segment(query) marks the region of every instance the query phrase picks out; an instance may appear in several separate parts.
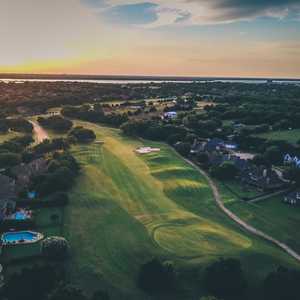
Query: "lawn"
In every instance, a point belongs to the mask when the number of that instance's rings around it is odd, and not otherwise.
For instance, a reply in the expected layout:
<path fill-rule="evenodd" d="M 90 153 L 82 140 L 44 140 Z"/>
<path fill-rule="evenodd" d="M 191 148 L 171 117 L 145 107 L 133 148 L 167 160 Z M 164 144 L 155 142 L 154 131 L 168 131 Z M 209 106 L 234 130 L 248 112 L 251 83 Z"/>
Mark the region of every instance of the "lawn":
<path fill-rule="evenodd" d="M 16 137 L 22 136 L 22 133 L 15 132 L 11 131 L 8 131 L 10 132 L 4 134 L 0 133 L 0 143 L 2 143 Z"/>
<path fill-rule="evenodd" d="M 169 147 L 164 144 L 137 140 L 123 137 L 117 129 L 110 129 L 83 122 L 76 123 L 95 130 L 98 139 L 104 141 L 103 145 L 95 144 L 75 146 L 72 151 L 81 164 L 82 171 L 76 185 L 70 193 L 71 203 L 65 208 L 63 233 L 72 245 L 72 258 L 68 264 L 68 272 L 71 281 L 80 285 L 86 291 L 90 292 L 101 287 L 109 290 L 114 299 L 147 299 L 137 288 L 135 284 L 140 265 L 154 255 L 173 260 L 176 266 L 187 268 L 200 268 L 220 256 L 241 258 L 245 269 L 251 282 L 260 281 L 264 275 L 279 264 L 296 266 L 296 262 L 281 251 L 269 244 L 242 231 L 216 207 L 211 191 L 205 179 L 196 171 L 188 165 Z M 162 148 L 160 152 L 143 156 L 136 155 L 133 149 L 143 144 Z M 194 283 L 188 282 L 189 287 Z"/>
<path fill-rule="evenodd" d="M 284 140 L 291 143 L 297 143 L 300 139 L 300 129 L 295 129 L 293 130 L 274 131 L 271 131 L 266 133 L 258 134 L 257 136 L 268 139 L 273 140 Z"/>
<path fill-rule="evenodd" d="M 64 219 L 64 208 L 56 207 L 51 208 L 44 208 L 38 209 L 34 211 L 34 216 L 37 227 L 32 231 L 36 231 L 42 233 L 44 237 L 56 235 L 62 235 L 62 226 Z M 28 266 L 32 265 L 31 264 L 31 259 L 39 257 L 40 253 L 40 242 L 31 244 L 25 244 L 16 246 L 12 246 L 5 248 L 3 248 L 3 252 L 1 258 L 1 262 L 6 264 L 11 263 L 22 262 L 19 268 L 17 263 L 13 270 L 20 270 L 29 258 L 30 260 Z M 54 215 L 58 217 L 54 220 L 50 217 Z"/>
<path fill-rule="evenodd" d="M 233 180 L 231 181 L 226 181 L 226 187 L 224 183 L 225 188 L 227 187 L 228 190 L 240 199 L 250 199 L 256 197 L 257 197 L 263 194 L 264 193 L 260 191 L 254 187 L 250 186 L 246 186 L 242 184 L 239 180 Z"/>
<path fill-rule="evenodd" d="M 238 200 L 223 187 L 220 186 L 224 196 L 225 204 L 230 210 L 247 222 L 259 229 L 285 243 L 299 253 L 300 251 L 300 231 L 295 229 L 299 227 L 300 221 L 300 208 L 290 206 L 282 202 L 283 196 L 275 196 L 259 202 L 253 203 Z"/>

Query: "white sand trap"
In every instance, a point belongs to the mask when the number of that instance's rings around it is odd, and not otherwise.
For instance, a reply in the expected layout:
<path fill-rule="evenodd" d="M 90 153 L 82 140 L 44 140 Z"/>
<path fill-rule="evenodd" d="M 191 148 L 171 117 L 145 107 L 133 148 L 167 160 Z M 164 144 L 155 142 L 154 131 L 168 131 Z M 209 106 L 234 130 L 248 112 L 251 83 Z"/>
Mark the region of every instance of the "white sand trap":
<path fill-rule="evenodd" d="M 145 154 L 155 152 L 159 152 L 160 150 L 160 148 L 144 147 L 139 147 L 141 148 L 137 148 L 135 151 L 140 154 Z"/>

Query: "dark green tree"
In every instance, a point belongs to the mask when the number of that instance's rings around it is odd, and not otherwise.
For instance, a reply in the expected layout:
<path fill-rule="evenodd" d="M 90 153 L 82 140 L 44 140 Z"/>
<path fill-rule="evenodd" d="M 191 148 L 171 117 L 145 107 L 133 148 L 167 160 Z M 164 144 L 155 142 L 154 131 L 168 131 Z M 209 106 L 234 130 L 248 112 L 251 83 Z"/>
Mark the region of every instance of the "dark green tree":
<path fill-rule="evenodd" d="M 221 259 L 207 267 L 205 271 L 204 278 L 204 282 L 205 286 L 209 293 L 217 297 L 223 298 L 224 300 L 231 299 L 244 299 L 243 297 L 245 293 L 247 285 L 247 282 L 241 267 L 240 261 L 236 259 Z"/>

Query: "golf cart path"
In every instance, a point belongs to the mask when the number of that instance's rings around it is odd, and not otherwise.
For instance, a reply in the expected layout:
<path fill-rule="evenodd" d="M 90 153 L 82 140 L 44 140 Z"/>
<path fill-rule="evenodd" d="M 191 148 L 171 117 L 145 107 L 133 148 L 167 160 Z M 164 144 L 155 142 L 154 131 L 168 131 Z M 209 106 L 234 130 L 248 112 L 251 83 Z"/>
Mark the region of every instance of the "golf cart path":
<path fill-rule="evenodd" d="M 207 180 L 213 192 L 214 198 L 217 204 L 222 211 L 230 218 L 235 222 L 238 224 L 247 231 L 272 243 L 283 250 L 292 257 L 296 259 L 299 263 L 300 261 L 300 255 L 295 251 L 285 244 L 276 239 L 269 235 L 257 229 L 249 224 L 245 222 L 227 208 L 225 206 L 223 202 L 217 186 L 206 172 L 200 168 L 190 160 L 184 158 L 184 159 L 188 164 L 192 166 L 202 174 Z"/>

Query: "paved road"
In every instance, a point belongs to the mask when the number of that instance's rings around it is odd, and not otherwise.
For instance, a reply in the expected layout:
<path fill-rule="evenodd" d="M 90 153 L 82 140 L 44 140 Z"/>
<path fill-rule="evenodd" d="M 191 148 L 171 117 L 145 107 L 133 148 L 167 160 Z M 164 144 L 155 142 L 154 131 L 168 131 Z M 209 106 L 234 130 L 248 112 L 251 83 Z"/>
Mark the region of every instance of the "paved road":
<path fill-rule="evenodd" d="M 299 263 L 300 261 L 300 255 L 295 251 L 285 244 L 274 238 L 268 235 L 252 226 L 242 220 L 236 215 L 229 210 L 229 209 L 225 207 L 218 189 L 216 185 L 210 177 L 205 171 L 201 169 L 195 164 L 189 160 L 185 159 L 186 162 L 198 170 L 207 180 L 213 192 L 214 197 L 217 204 L 222 211 L 230 218 L 238 224 L 243 228 L 249 232 L 266 240 L 274 244 L 283 250 L 298 261 Z"/>
<path fill-rule="evenodd" d="M 35 143 L 38 144 L 43 142 L 44 140 L 49 139 L 49 135 L 48 134 L 37 122 L 33 121 L 29 121 L 33 126 L 34 135 L 35 139 Z"/>

